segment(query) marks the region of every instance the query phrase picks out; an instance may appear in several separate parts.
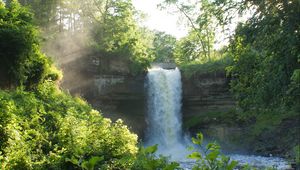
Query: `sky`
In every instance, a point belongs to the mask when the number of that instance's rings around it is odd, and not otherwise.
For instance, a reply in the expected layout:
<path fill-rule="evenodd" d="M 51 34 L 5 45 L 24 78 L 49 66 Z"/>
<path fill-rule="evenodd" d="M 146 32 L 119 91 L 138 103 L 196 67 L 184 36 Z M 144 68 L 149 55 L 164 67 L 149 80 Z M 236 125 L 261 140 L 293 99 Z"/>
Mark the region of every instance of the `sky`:
<path fill-rule="evenodd" d="M 143 26 L 145 26 L 150 29 L 165 32 L 174 36 L 178 39 L 182 38 L 188 34 L 188 28 L 185 27 L 183 23 L 179 24 L 178 22 L 180 19 L 180 14 L 172 13 L 174 14 L 169 13 L 165 10 L 161 10 L 157 8 L 158 4 L 164 1 L 165 0 L 132 0 L 133 4 L 137 10 L 141 11 L 142 12 L 147 16 L 143 24 Z M 230 31 L 227 31 L 225 35 L 222 31 L 218 30 L 215 37 L 214 49 L 221 49 L 221 48 L 229 43 L 229 39 L 228 38 L 234 31 L 238 22 L 241 22 L 245 21 L 251 16 L 253 12 L 249 11 L 249 13 L 243 16 L 236 16 L 236 18 L 234 18 L 233 23 L 229 25 L 226 28 Z"/>
<path fill-rule="evenodd" d="M 162 0 L 132 0 L 133 4 L 137 10 L 141 11 L 146 14 L 146 21 L 142 24 L 148 28 L 157 30 L 165 32 L 174 36 L 177 38 L 181 38 L 187 35 L 188 30 L 182 25 L 184 24 L 178 24 L 179 14 L 171 14 L 166 11 L 161 11 L 161 10 L 157 8 L 157 5 L 162 2 L 164 1 Z"/>
<path fill-rule="evenodd" d="M 137 10 L 138 10 L 146 14 L 146 16 L 147 16 L 145 20 L 142 24 L 148 28 L 152 29 L 153 30 L 158 30 L 172 35 L 179 39 L 187 35 L 188 33 L 188 28 L 184 26 L 184 24 L 178 22 L 180 19 L 180 14 L 173 13 L 173 14 L 170 13 L 165 10 L 161 10 L 157 8 L 158 4 L 164 1 L 165 0 L 132 0 L 133 4 Z M 228 44 L 228 41 L 222 33 L 217 32 L 216 39 L 217 39 L 214 45 L 214 49 L 219 49 L 223 46 Z"/>

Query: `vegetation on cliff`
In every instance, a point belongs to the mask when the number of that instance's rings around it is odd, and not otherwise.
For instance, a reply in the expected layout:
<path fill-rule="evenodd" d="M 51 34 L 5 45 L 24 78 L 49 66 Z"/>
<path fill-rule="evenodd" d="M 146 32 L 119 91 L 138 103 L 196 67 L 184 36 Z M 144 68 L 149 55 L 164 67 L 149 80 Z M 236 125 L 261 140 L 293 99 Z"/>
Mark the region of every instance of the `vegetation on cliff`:
<path fill-rule="evenodd" d="M 1 143 L 0 141 L 1 155 L 0 160 L 2 168 L 7 169 L 40 169 L 57 168 L 62 169 L 75 168 L 79 166 L 84 166 L 89 160 L 98 156 L 97 163 L 97 167 L 119 167 L 119 168 L 130 165 L 137 151 L 137 136 L 131 133 L 124 124 L 120 121 L 113 123 L 108 119 L 102 117 L 98 111 L 92 109 L 86 102 L 79 98 L 75 98 L 61 91 L 51 82 L 46 82 L 38 85 L 35 90 L 29 91 L 25 91 L 21 89 L 14 90 L 9 92 L 5 91 L 1 91 L 0 95 L 1 121 Z M 129 159 L 124 162 L 125 157 Z"/>
<path fill-rule="evenodd" d="M 41 52 L 40 41 L 52 42 L 64 34 L 72 35 L 79 34 L 88 35 L 92 38 L 82 44 L 104 58 L 121 58 L 129 65 L 131 74 L 135 74 L 145 71 L 152 61 L 175 61 L 187 76 L 226 69 L 231 79 L 231 89 L 239 104 L 233 117 L 226 115 L 217 118 L 231 124 L 237 120 L 244 122 L 244 126 L 252 127 L 247 140 L 254 145 L 257 152 L 286 153 L 294 149 L 299 152 L 300 92 L 300 44 L 300 2 L 295 0 L 262 1 L 248 0 L 237 1 L 231 0 L 199 0 L 196 4 L 186 4 L 178 0 L 166 0 L 162 7 L 173 6 L 186 17 L 191 27 L 189 34 L 180 40 L 164 33 L 150 31 L 139 26 L 137 21 L 141 16 L 134 8 L 130 0 L 114 0 L 62 1 L 55 0 L 47 1 L 20 1 L 25 7 L 21 6 L 16 0 L 6 0 L 6 5 L 0 0 L 0 88 L 0 164 L 3 169 L 130 169 L 176 169 L 179 165 L 163 157 L 158 158 L 154 156 L 155 146 L 145 149 L 137 149 L 137 136 L 129 131 L 127 127 L 120 121 L 113 123 L 94 110 L 83 100 L 60 90 L 58 85 L 62 75 L 47 56 Z M 214 50 L 213 45 L 216 29 L 229 23 L 235 12 L 242 13 L 253 9 L 252 16 L 244 23 L 239 24 L 231 38 L 230 45 L 222 50 Z M 204 158 L 197 153 L 190 156 L 198 161 L 197 168 L 208 166 L 202 162 L 214 161 L 218 167 L 227 162 L 230 168 L 236 166 L 224 157 L 219 157 L 219 146 L 209 145 L 210 153 Z M 199 136 L 193 143 L 201 145 L 203 137 Z M 40 30 L 43 38 L 38 35 Z M 296 160 L 300 156 L 295 154 Z M 39 28 L 33 25 L 38 23 Z"/>
<path fill-rule="evenodd" d="M 0 6 L 1 16 L 0 28 L 1 42 L 1 61 L 5 61 L 1 65 L 1 77 L 5 74 L 2 87 L 11 90 L 0 90 L 0 164 L 2 169 L 62 169 L 75 168 L 79 166 L 89 166 L 91 163 L 100 167 L 120 167 L 128 166 L 133 162 L 134 156 L 137 152 L 137 136 L 131 133 L 121 121 L 112 124 L 110 120 L 103 118 L 99 112 L 92 109 L 86 102 L 79 98 L 75 98 L 61 91 L 55 82 L 60 75 L 51 71 L 55 68 L 46 56 L 40 52 L 38 40 L 35 27 L 32 24 L 31 14 L 27 9 L 20 6 L 17 1 L 12 1 L 8 7 L 4 7 L 2 2 Z M 129 159 L 124 161 L 125 157 Z"/>
<path fill-rule="evenodd" d="M 65 0 L 51 0 L 46 3 L 40 0 L 36 1 L 26 1 L 20 0 L 21 4 L 28 7 L 34 15 L 34 22 L 40 27 L 43 42 L 46 52 L 55 57 L 64 60 L 67 55 L 74 53 L 79 53 L 82 51 L 87 50 L 93 53 L 97 53 L 101 58 L 118 59 L 125 61 L 129 66 L 132 74 L 136 74 L 144 71 L 150 64 L 154 58 L 151 44 L 153 35 L 148 33 L 144 28 L 140 27 L 136 21 L 137 18 L 141 18 L 141 14 L 134 8 L 131 1 L 125 0 L 116 1 L 112 0 L 105 1 L 99 0 L 93 0 L 83 1 L 77 0 L 73 1 Z M 6 3 L 9 7 L 13 0 L 7 0 Z M 69 43 L 67 44 L 61 44 L 61 41 Z M 74 46 L 81 46 L 75 49 Z"/>
<path fill-rule="evenodd" d="M 175 50 L 175 60 L 183 70 L 187 76 L 220 70 L 226 70 L 231 79 L 230 85 L 234 96 L 238 102 L 238 106 L 235 114 L 237 116 L 231 121 L 241 120 L 245 122 L 245 126 L 252 127 L 247 139 L 252 142 L 254 146 L 254 150 L 258 152 L 266 152 L 285 153 L 292 150 L 294 146 L 299 145 L 300 117 L 300 94 L 299 90 L 300 84 L 299 73 L 300 65 L 299 58 L 300 48 L 299 44 L 300 38 L 300 27 L 299 23 L 300 5 L 299 1 L 254 1 L 214 0 L 215 1 L 202 0 L 194 2 L 185 2 L 178 0 L 165 0 L 162 7 L 167 7 L 171 6 L 187 18 L 187 22 L 190 24 L 191 30 L 187 37 L 183 38 L 179 43 L 179 48 Z M 239 24 L 230 39 L 229 46 L 222 49 L 217 52 L 213 50 L 212 46 L 215 33 L 211 31 L 228 26 L 234 17 L 236 13 L 248 15 L 248 19 L 243 23 Z M 227 114 L 224 114 L 225 120 Z"/>
<path fill-rule="evenodd" d="M 5 8 L 3 3 L 0 1 L 0 27 L 1 25 L 0 34 L 1 39 L 0 52 L 1 63 L 0 72 L 0 86 L 8 87 L 15 86 L 23 85 L 27 88 L 31 88 L 42 82 L 46 80 L 56 80 L 61 77 L 59 71 L 53 67 L 52 68 L 52 63 L 49 58 L 45 57 L 40 51 L 37 33 L 37 28 L 32 25 L 32 15 L 27 8 L 22 7 L 15 1 L 11 3 L 9 8 Z"/>
<path fill-rule="evenodd" d="M 32 15 L 27 9 L 23 7 L 16 1 L 12 1 L 6 8 L 2 2 L 0 4 L 0 26 L 1 61 L 5 62 L 0 64 L 7 69 L 1 69 L 1 77 L 4 82 L 1 86 L 0 95 L 0 165 L 1 169 L 112 169 L 133 169 L 149 162 L 159 168 L 163 168 L 170 165 L 166 158 L 159 158 L 153 157 L 150 162 L 147 158 L 152 153 L 138 151 L 137 142 L 137 135 L 130 132 L 126 125 L 120 120 L 113 123 L 108 119 L 103 117 L 98 111 L 94 110 L 82 99 L 78 97 L 73 97 L 69 94 L 59 89 L 58 85 L 59 73 L 46 56 L 40 52 L 36 28 L 32 24 Z M 142 159 L 146 160 L 146 162 L 138 163 Z"/>

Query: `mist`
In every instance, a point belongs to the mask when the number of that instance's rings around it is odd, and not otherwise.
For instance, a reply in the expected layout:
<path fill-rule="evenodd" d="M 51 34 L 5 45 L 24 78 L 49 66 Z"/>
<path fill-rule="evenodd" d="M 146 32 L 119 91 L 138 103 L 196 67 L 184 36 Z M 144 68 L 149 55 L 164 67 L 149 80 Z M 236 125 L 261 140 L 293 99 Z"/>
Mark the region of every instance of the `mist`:
<path fill-rule="evenodd" d="M 91 76 L 89 76 L 88 69 L 92 63 L 92 57 L 91 57 L 93 50 L 87 45 L 91 40 L 89 33 L 77 32 L 79 33 L 69 32 L 64 32 L 56 35 L 54 39 L 47 40 L 43 45 L 43 50 L 46 55 L 52 58 L 55 64 L 63 73 L 63 78 L 61 84 L 63 88 L 68 90 L 72 93 L 82 94 L 80 89 L 84 89 L 86 87 L 91 83 L 92 83 Z"/>

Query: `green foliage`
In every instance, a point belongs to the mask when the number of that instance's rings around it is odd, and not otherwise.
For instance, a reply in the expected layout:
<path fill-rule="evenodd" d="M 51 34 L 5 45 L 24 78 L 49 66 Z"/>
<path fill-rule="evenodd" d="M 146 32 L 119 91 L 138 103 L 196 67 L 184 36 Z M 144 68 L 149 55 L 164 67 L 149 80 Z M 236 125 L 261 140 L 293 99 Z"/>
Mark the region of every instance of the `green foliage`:
<path fill-rule="evenodd" d="M 10 92 L 0 91 L 0 130 L 1 138 L 0 142 L 1 162 L 2 167 L 6 169 L 63 169 L 80 167 L 84 169 L 92 169 L 95 167 L 105 169 L 110 169 L 130 167 L 134 160 L 134 156 L 137 152 L 137 136 L 129 132 L 126 126 L 120 120 L 115 123 L 111 123 L 109 119 L 103 118 L 98 111 L 94 110 L 80 98 L 74 98 L 69 95 L 62 92 L 51 82 L 40 84 L 35 92 L 27 92 L 20 89 Z M 122 160 L 127 157 L 126 161 Z"/>
<path fill-rule="evenodd" d="M 104 159 L 103 157 L 99 157 L 95 156 L 91 158 L 87 161 L 83 161 L 82 164 L 82 168 L 86 170 L 94 170 L 95 168 L 95 166 L 96 164 Z"/>
<path fill-rule="evenodd" d="M 248 1 L 249 4 L 256 7 L 256 13 L 244 24 L 240 24 L 237 28 L 233 39 L 230 44 L 230 54 L 234 60 L 233 65 L 227 68 L 233 79 L 231 82 L 231 88 L 238 102 L 239 106 L 242 110 L 240 117 L 247 121 L 253 126 L 251 134 L 255 136 L 251 140 L 267 142 L 269 146 L 257 147 L 262 144 L 256 144 L 257 150 L 263 150 L 264 153 L 267 147 L 273 146 L 279 150 L 286 152 L 299 143 L 299 137 L 294 134 L 299 133 L 299 118 L 300 112 L 299 107 L 300 103 L 299 92 L 299 71 L 300 66 L 299 59 L 300 48 L 299 43 L 299 13 L 300 5 L 299 1 L 293 1 L 289 2 L 283 1 L 263 1 L 259 4 L 258 1 Z M 285 147 L 280 148 L 278 143 Z M 242 9 L 244 5 L 238 7 Z M 288 131 L 281 129 L 286 129 L 287 126 Z M 277 144 L 272 141 L 277 141 Z"/>
<path fill-rule="evenodd" d="M 120 57 L 130 62 L 131 69 L 132 73 L 137 73 L 142 71 L 148 67 L 153 59 L 152 53 L 150 47 L 149 38 L 145 31 L 138 27 L 137 23 L 134 19 L 136 12 L 130 0 L 126 0 L 116 1 L 109 0 L 98 8 L 104 8 L 102 13 L 100 17 L 96 19 L 98 21 L 93 25 L 94 27 L 93 36 L 94 42 L 93 44 L 95 48 L 101 52 L 104 57 Z"/>
<path fill-rule="evenodd" d="M 298 145 L 293 148 L 294 156 L 293 154 L 295 161 L 296 165 L 299 169 L 300 165 L 300 145 Z"/>
<path fill-rule="evenodd" d="M 174 53 L 176 42 L 176 38 L 170 35 L 163 32 L 156 32 L 154 37 L 153 44 L 153 50 L 155 54 L 155 62 L 174 62 Z"/>
<path fill-rule="evenodd" d="M 204 74 L 214 72 L 222 72 L 224 71 L 226 67 L 230 66 L 232 63 L 232 59 L 229 57 L 225 55 L 224 57 L 218 58 L 217 59 L 206 62 L 190 62 L 186 64 L 180 64 L 179 66 L 183 74 L 188 78 L 194 76 L 192 75 L 200 74 Z"/>
<path fill-rule="evenodd" d="M 174 57 L 177 64 L 188 64 L 192 62 L 198 61 L 207 61 L 207 58 L 203 57 L 203 50 L 201 50 L 201 45 L 200 41 L 197 36 L 197 32 L 195 31 L 191 31 L 188 36 L 185 37 L 179 40 L 176 46 L 174 53 Z"/>
<path fill-rule="evenodd" d="M 207 144 L 205 148 L 202 146 L 203 140 L 203 135 L 199 132 L 196 137 L 197 138 L 192 138 L 192 142 L 196 145 L 202 149 L 202 151 L 200 150 L 196 151 L 189 155 L 188 154 L 188 158 L 196 160 L 196 165 L 191 169 L 196 170 L 222 170 L 224 169 L 229 170 L 233 170 L 237 165 L 239 163 L 233 160 L 230 160 L 230 158 L 225 156 L 221 154 L 220 150 L 220 146 L 215 143 L 211 143 Z"/>
<path fill-rule="evenodd" d="M 30 7 L 32 12 L 34 13 L 34 21 L 39 26 L 43 36 L 44 43 L 47 53 L 53 53 L 53 47 L 56 47 L 54 54 L 59 55 L 54 57 L 62 57 L 66 55 L 66 53 L 75 53 L 82 50 L 92 51 L 98 54 L 98 56 L 103 57 L 106 62 L 108 57 L 110 60 L 120 60 L 125 62 L 130 68 L 131 74 L 136 74 L 145 70 L 150 64 L 154 58 L 152 48 L 152 36 L 138 26 L 137 19 L 139 15 L 132 4 L 131 0 L 119 0 L 121 1 L 109 0 L 105 1 L 101 0 L 88 0 L 84 1 L 76 0 L 49 0 L 46 2 L 39 0 L 32 1 L 20 0 L 21 4 Z M 80 37 L 80 47 L 78 47 L 78 43 L 61 44 L 61 40 L 69 42 L 75 39 L 74 37 Z M 57 47 L 65 46 L 61 52 Z M 74 44 L 75 48 L 72 46 Z"/>
<path fill-rule="evenodd" d="M 18 86 L 16 90 L 6 91 L 0 90 L 0 164 L 2 169 L 129 169 L 138 162 L 137 158 L 137 136 L 131 133 L 121 120 L 112 123 L 109 119 L 103 118 L 99 112 L 91 108 L 86 102 L 79 98 L 75 98 L 59 90 L 54 81 L 62 78 L 61 74 L 46 56 L 40 52 L 36 28 L 32 24 L 32 15 L 26 8 L 22 7 L 15 1 L 9 1 L 7 7 L 0 3 L 0 33 L 1 37 L 0 44 L 1 51 L 0 55 L 3 65 L 0 70 L 2 87 Z M 133 20 L 133 14 L 132 3 L 125 1 L 110 1 L 110 8 L 116 12 L 106 11 L 107 22 L 104 26 L 105 36 L 100 38 L 102 45 L 100 49 L 107 57 L 121 54 L 132 62 L 136 64 L 135 69 L 141 70 L 149 66 L 149 55 L 147 46 L 148 40 L 143 41 L 143 31 L 138 29 Z M 157 158 L 153 156 L 152 160 L 157 167 L 163 167 L 167 169 L 174 169 L 179 165 L 175 163 L 168 163 L 167 158 Z M 141 159 L 143 155 L 149 158 L 148 154 L 153 154 L 155 150 L 148 150 L 144 153 L 139 154 Z M 151 165 L 151 161 L 145 164 Z M 33 5 L 39 1 L 34 1 Z M 125 21 L 129 21 L 126 26 Z M 102 38 L 107 38 L 103 42 Z"/>
<path fill-rule="evenodd" d="M 259 8 L 260 14 L 245 24 L 241 25 L 237 28 L 235 37 L 231 44 L 231 52 L 234 58 L 234 64 L 230 69 L 231 73 L 236 79 L 232 83 L 232 88 L 237 96 L 240 105 L 245 111 L 265 107 L 274 107 L 282 105 L 286 105 L 289 107 L 299 104 L 299 100 L 295 98 L 300 94 L 294 93 L 289 93 L 291 86 L 295 89 L 291 90 L 297 92 L 297 70 L 300 66 L 298 59 L 300 50 L 298 43 L 299 37 L 299 16 L 298 18 L 300 4 L 296 1 L 286 4 L 279 2 L 272 4 L 267 1 L 261 4 L 264 8 Z M 276 5 L 283 5 L 281 9 Z M 258 20 L 259 16 L 264 19 Z"/>
<path fill-rule="evenodd" d="M 55 31 L 59 30 L 55 26 L 55 25 L 57 21 L 56 14 L 57 16 L 57 9 L 55 9 L 57 6 L 59 1 L 57 0 L 47 0 L 47 2 L 45 2 L 41 0 L 30 1 L 24 0 L 19 0 L 20 4 L 30 7 L 31 10 L 34 15 L 34 22 L 43 30 L 47 30 L 47 33 L 50 33 L 50 30 Z M 9 2 L 11 0 L 7 0 L 9 4 Z"/>
<path fill-rule="evenodd" d="M 66 162 L 70 162 L 75 165 L 77 165 L 83 169 L 86 170 L 94 170 L 96 166 L 96 164 L 102 161 L 103 161 L 104 158 L 102 157 L 94 156 L 92 157 L 88 160 L 82 160 L 81 164 L 79 161 L 80 160 L 75 159 L 77 158 L 72 157 L 72 159 L 66 158 Z"/>
<path fill-rule="evenodd" d="M 1 5 L 0 8 L 0 58 L 1 62 L 0 73 L 0 85 L 6 87 L 14 86 L 23 85 L 28 88 L 31 88 L 41 82 L 47 79 L 58 80 L 56 79 L 60 77 L 55 73 L 50 71 L 51 69 L 51 62 L 45 55 L 41 53 L 39 48 L 38 41 L 37 30 L 32 24 L 32 15 L 27 8 L 21 7 L 19 3 L 15 0 L 10 3 L 8 7 Z M 49 72 L 51 72 L 52 76 L 48 76 Z"/>
<path fill-rule="evenodd" d="M 214 51 L 213 48 L 214 47 L 216 30 L 220 28 L 220 24 L 224 26 L 224 23 L 219 21 L 224 18 L 224 13 L 225 13 L 223 9 L 219 9 L 217 4 L 214 1 L 206 0 L 190 1 L 174 0 L 165 0 L 160 6 L 165 9 L 168 6 L 172 6 L 172 9 L 176 8 L 176 12 L 180 13 L 186 20 L 190 28 L 188 35 L 180 40 L 176 47 L 175 53 L 176 63 L 187 63 L 193 61 L 209 61 L 212 59 Z"/>
<path fill-rule="evenodd" d="M 146 148 L 141 147 L 137 155 L 136 160 L 133 165 L 131 169 L 134 170 L 159 170 L 157 169 L 166 170 L 171 170 L 180 169 L 179 164 L 180 163 L 174 162 L 169 162 L 167 158 L 168 157 L 160 156 L 158 157 L 154 155 L 157 149 L 157 145 L 153 145 Z"/>

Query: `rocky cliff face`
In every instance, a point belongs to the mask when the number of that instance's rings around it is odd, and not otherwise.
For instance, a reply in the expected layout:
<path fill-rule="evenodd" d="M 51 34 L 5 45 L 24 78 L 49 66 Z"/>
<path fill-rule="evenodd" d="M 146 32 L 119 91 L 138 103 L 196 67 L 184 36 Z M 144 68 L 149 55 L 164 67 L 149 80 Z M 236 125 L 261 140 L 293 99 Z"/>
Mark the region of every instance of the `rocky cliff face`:
<path fill-rule="evenodd" d="M 139 136 L 143 136 L 146 125 L 145 117 L 146 113 L 146 92 L 144 86 L 146 73 L 133 76 L 129 71 L 128 63 L 120 58 L 108 59 L 104 59 L 94 54 L 85 54 L 85 57 L 73 57 L 77 59 L 68 62 L 62 65 L 65 76 L 62 84 L 64 88 L 68 89 L 73 94 L 78 94 L 83 97 L 96 108 L 100 110 L 106 117 L 109 117 L 115 120 L 119 118 L 123 119 L 133 131 L 139 134 Z M 191 77 L 182 76 L 183 94 L 183 101 L 182 110 L 184 123 L 195 115 L 208 114 L 211 112 L 224 112 L 233 107 L 235 103 L 233 100 L 229 91 L 228 82 L 224 72 L 213 72 L 215 73 L 197 74 Z M 195 124 L 194 128 L 199 128 L 199 126 Z"/>
<path fill-rule="evenodd" d="M 232 97 L 232 95 L 229 91 L 229 80 L 230 79 L 226 78 L 225 71 L 221 71 L 217 72 L 201 74 L 196 74 L 191 77 L 187 77 L 183 76 L 182 78 L 183 94 L 183 117 L 189 117 L 194 115 L 205 114 L 211 112 L 224 112 L 230 109 L 235 106 L 235 102 Z"/>
<path fill-rule="evenodd" d="M 99 75 L 95 76 L 93 81 L 94 91 L 93 97 L 89 99 L 89 102 L 95 107 L 101 110 L 104 115 L 113 119 L 114 120 L 121 118 L 134 132 L 142 136 L 145 128 L 146 128 L 145 118 L 146 106 L 146 102 L 144 90 L 144 75 L 140 75 L 136 76 L 105 74 L 107 75 Z"/>
<path fill-rule="evenodd" d="M 74 95 L 78 94 L 87 100 L 92 105 L 103 113 L 105 117 L 108 117 L 114 120 L 121 118 L 142 140 L 147 124 L 145 119 L 147 108 L 145 85 L 145 79 L 146 73 L 134 76 L 130 74 L 129 70 L 128 63 L 119 58 L 109 59 L 104 59 L 94 54 L 86 54 L 83 56 L 76 56 L 61 65 L 64 72 L 64 79 L 62 83 L 63 87 L 68 90 Z M 242 148 L 259 153 L 275 153 L 274 151 L 278 145 L 274 140 L 268 140 L 274 136 L 265 134 L 260 145 L 256 140 L 252 144 L 250 139 L 248 141 L 250 129 L 242 126 L 244 124 L 238 122 L 234 111 L 230 111 L 234 108 L 236 102 L 233 99 L 232 95 L 229 90 L 229 80 L 225 75 L 225 71 L 218 71 L 218 72 L 194 74 L 191 78 L 182 73 L 182 77 L 183 99 L 182 104 L 183 126 L 185 131 L 189 131 L 193 134 L 200 131 L 204 134 L 206 139 L 217 140 L 222 144 L 222 148 L 232 151 Z M 262 150 L 255 148 L 251 148 L 251 146 L 260 146 Z M 278 153 L 283 152 L 279 149 Z M 281 129 L 289 129 L 285 127 Z M 277 132 L 280 134 L 285 132 Z"/>
<path fill-rule="evenodd" d="M 127 61 L 122 60 L 122 58 L 102 58 L 96 54 L 87 53 L 83 56 L 73 56 L 74 60 L 62 64 L 61 67 L 64 72 L 64 78 L 62 84 L 63 88 L 68 89 L 72 95 L 79 95 L 86 99 L 91 105 L 102 112 L 105 117 L 109 117 L 114 121 L 120 118 L 136 133 L 142 136 L 143 132 L 146 127 L 144 116 L 146 110 L 144 86 L 144 80 L 145 74 L 136 75 L 134 76 L 130 74 Z"/>

